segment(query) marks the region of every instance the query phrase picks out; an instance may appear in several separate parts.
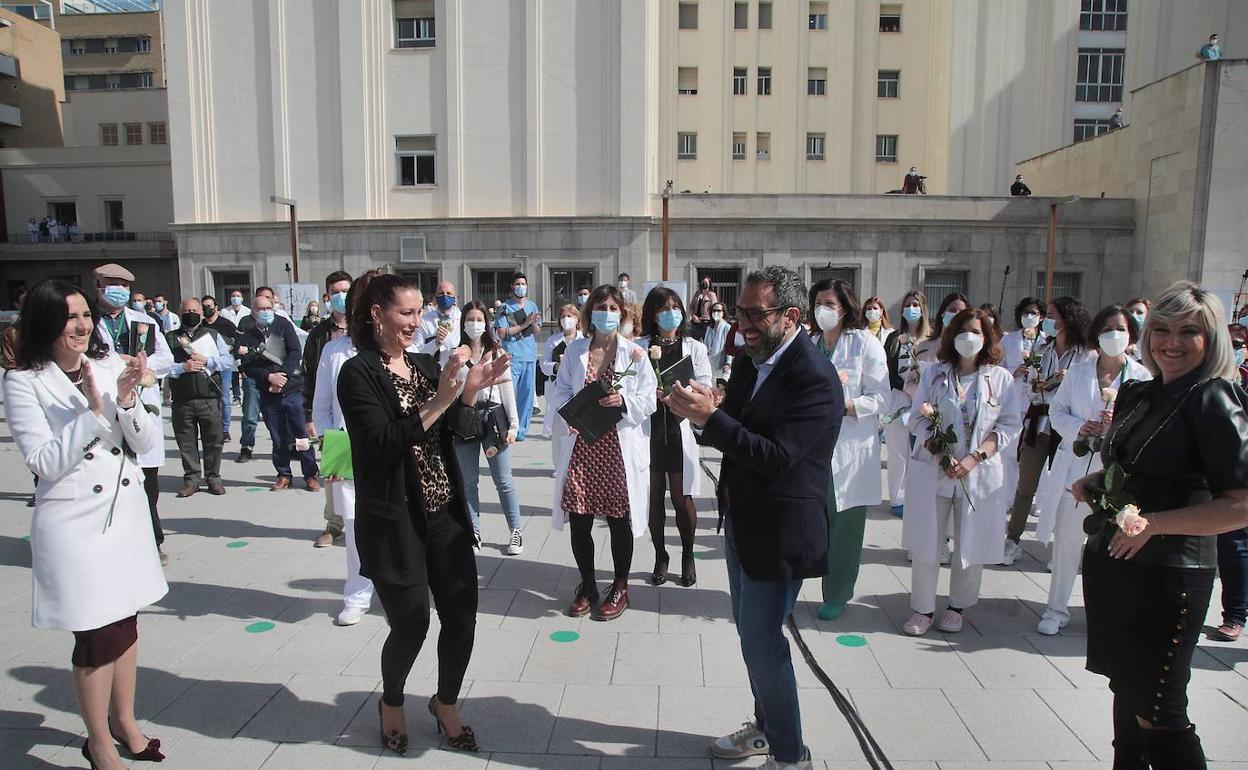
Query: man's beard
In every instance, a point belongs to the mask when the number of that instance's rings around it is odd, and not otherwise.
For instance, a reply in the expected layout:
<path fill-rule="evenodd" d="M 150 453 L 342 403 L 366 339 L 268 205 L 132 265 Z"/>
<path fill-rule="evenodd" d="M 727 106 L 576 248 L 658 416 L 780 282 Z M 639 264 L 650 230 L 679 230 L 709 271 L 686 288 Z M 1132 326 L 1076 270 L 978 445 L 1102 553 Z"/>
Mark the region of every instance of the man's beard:
<path fill-rule="evenodd" d="M 747 353 L 756 366 L 765 363 L 782 345 L 785 337 L 783 329 L 782 318 L 780 323 L 769 324 L 761 329 L 761 344 L 758 351 L 751 350 L 747 342 L 746 349 Z"/>

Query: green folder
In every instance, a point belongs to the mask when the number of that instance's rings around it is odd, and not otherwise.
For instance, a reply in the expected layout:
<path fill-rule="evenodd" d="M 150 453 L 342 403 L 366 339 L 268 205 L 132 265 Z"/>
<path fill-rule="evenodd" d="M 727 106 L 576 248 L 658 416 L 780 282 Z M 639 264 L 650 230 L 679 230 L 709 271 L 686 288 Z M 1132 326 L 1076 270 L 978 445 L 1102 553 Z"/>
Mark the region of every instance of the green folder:
<path fill-rule="evenodd" d="M 321 475 L 325 477 L 340 477 L 346 479 L 354 479 L 349 434 L 344 430 L 328 430 L 323 434 L 322 453 L 320 467 Z"/>

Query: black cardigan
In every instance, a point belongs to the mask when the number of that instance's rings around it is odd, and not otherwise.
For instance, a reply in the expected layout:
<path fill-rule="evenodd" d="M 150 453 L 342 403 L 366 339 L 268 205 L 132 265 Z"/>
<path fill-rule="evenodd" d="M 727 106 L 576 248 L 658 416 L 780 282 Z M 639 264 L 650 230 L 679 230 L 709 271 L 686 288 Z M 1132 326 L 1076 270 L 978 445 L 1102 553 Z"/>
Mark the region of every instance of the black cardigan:
<path fill-rule="evenodd" d="M 404 586 L 429 584 L 426 569 L 427 512 L 412 448 L 427 436 L 418 412 L 403 416 L 397 393 L 377 350 L 362 350 L 343 365 L 338 378 L 338 397 L 351 442 L 356 500 L 355 528 L 361 565 L 360 574 L 376 582 Z M 442 430 L 441 448 L 452 491 L 449 514 L 471 532 L 471 524 L 463 493 L 463 484 L 449 430 Z M 436 361 L 431 355 L 407 353 L 409 365 L 436 384 L 440 371 Z M 448 420 L 463 404 L 458 398 L 441 420 Z M 465 558 L 473 559 L 470 549 Z"/>

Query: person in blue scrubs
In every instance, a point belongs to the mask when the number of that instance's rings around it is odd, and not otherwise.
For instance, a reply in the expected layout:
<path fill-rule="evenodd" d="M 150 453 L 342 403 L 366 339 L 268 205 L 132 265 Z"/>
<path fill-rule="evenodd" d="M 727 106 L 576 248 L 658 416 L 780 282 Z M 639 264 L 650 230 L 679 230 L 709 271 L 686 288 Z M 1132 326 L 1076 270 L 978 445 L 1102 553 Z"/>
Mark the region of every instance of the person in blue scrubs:
<path fill-rule="evenodd" d="M 517 441 L 525 440 L 531 418 L 535 395 L 537 356 L 537 334 L 541 326 L 540 310 L 535 303 L 527 299 L 528 285 L 526 275 L 518 272 L 512 276 L 512 294 L 502 303 L 502 308 L 495 321 L 495 330 L 505 349 L 511 357 L 511 370 L 519 419 L 519 429 L 516 436 Z M 523 318 L 518 320 L 517 316 L 523 310 Z"/>

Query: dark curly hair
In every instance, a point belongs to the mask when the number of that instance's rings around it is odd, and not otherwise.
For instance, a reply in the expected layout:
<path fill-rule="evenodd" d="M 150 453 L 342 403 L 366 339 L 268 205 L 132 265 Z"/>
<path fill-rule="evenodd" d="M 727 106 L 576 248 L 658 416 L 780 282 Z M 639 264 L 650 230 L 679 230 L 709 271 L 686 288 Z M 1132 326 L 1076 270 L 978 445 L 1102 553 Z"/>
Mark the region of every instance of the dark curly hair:
<path fill-rule="evenodd" d="M 1087 337 L 1089 332 L 1090 320 L 1087 312 L 1082 303 L 1073 297 L 1064 296 L 1055 298 L 1050 303 L 1055 307 L 1063 323 L 1063 329 L 1067 346 L 1074 346 L 1087 347 L 1088 343 Z"/>

